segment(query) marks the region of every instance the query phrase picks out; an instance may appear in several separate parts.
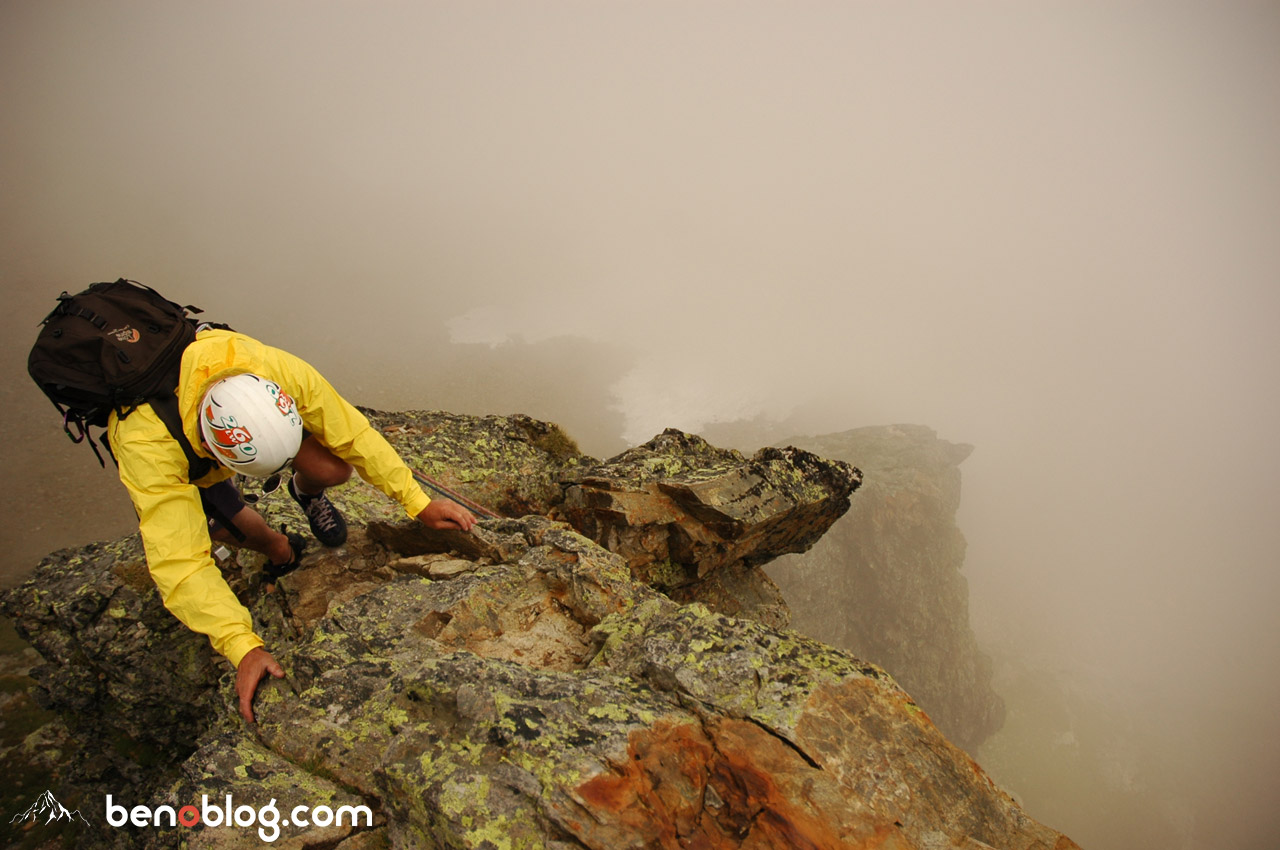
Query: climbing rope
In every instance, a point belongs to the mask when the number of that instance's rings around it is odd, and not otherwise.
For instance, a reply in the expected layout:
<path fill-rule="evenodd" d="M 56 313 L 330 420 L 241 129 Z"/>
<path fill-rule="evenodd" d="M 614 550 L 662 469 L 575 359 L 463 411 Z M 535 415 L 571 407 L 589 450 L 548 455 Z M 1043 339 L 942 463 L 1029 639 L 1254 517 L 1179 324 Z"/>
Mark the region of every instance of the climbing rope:
<path fill-rule="evenodd" d="M 411 470 L 414 478 L 420 483 L 441 495 L 452 500 L 484 518 L 500 518 L 500 515 L 487 509 L 475 502 L 447 488 L 442 484 L 434 479 L 416 470 Z"/>

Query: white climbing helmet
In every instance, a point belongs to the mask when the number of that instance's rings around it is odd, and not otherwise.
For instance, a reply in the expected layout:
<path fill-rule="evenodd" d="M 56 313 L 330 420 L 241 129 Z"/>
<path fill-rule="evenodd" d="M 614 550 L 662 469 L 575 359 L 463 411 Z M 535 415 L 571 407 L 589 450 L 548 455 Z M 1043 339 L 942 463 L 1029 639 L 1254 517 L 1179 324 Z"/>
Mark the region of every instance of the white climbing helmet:
<path fill-rule="evenodd" d="M 303 436 L 303 424 L 293 399 L 276 383 L 253 374 L 240 374 L 216 382 L 206 393 L 200 405 L 199 420 L 204 442 L 223 466 L 252 477 L 266 477 L 279 471 L 297 455 Z"/>

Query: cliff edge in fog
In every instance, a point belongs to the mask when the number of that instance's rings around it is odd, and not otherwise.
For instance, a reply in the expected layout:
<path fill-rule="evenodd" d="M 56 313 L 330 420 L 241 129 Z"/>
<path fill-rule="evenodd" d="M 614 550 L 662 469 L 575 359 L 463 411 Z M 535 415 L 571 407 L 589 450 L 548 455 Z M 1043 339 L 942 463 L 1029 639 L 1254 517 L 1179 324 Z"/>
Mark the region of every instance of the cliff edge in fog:
<path fill-rule="evenodd" d="M 358 482 L 332 492 L 354 526 L 345 547 L 311 552 L 298 571 L 266 587 L 257 556 L 241 551 L 224 566 L 289 676 L 259 692 L 256 728 L 245 727 L 235 712 L 231 668 L 160 606 L 136 536 L 52 555 L 4 599 L 4 609 L 43 659 L 31 672 L 37 697 L 60 718 L 32 735 L 65 740 L 57 762 L 60 799 L 89 816 L 75 837 L 81 846 L 240 847 L 275 833 L 280 846 L 335 848 L 825 848 L 1069 850 L 1075 843 L 1027 817 L 879 666 L 793 632 L 783 596 L 760 567 L 781 555 L 807 551 L 849 508 L 863 477 L 852 464 L 789 447 L 763 449 L 749 457 L 674 430 L 605 462 L 581 455 L 558 427 L 526 418 L 368 412 L 409 463 L 503 515 L 463 535 L 401 521 L 395 505 Z M 126 806 L 182 808 L 230 797 L 247 811 L 366 807 L 368 819 L 258 827 L 110 826 L 104 816 L 104 794 Z M 273 523 L 303 524 L 290 500 L 271 495 L 259 505 Z M 35 846 L 46 838 L 32 829 L 17 839 Z"/>
<path fill-rule="evenodd" d="M 961 487 L 960 464 L 974 448 L 939 439 L 933 430 L 916 424 L 859 428 L 815 437 L 794 438 L 788 442 L 830 458 L 856 462 L 866 479 L 849 511 L 806 555 L 782 557 L 768 567 L 793 609 L 793 627 L 810 636 L 876 662 L 890 672 L 952 740 L 972 753 L 1003 724 L 1004 704 L 992 687 L 992 662 L 978 647 L 969 621 L 969 589 L 962 571 L 967 543 L 956 522 Z"/>

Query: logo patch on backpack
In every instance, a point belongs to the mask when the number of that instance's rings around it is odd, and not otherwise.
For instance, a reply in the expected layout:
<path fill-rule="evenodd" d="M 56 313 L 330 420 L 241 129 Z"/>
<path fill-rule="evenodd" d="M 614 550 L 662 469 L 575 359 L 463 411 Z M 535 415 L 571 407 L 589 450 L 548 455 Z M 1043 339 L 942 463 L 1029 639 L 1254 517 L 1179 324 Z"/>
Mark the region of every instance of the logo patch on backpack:
<path fill-rule="evenodd" d="M 107 333 L 121 343 L 136 343 L 141 339 L 141 335 L 139 331 L 127 325 L 123 327 Z"/>

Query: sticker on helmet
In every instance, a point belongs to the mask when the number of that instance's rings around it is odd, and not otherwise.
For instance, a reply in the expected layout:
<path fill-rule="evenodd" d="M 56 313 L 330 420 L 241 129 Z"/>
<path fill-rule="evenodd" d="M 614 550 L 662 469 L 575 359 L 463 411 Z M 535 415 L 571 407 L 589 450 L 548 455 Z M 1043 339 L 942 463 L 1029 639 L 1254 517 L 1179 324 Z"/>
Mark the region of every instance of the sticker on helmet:
<path fill-rule="evenodd" d="M 212 448 L 227 458 L 234 460 L 242 460 L 256 454 L 257 450 L 252 443 L 253 437 L 246 427 L 240 426 L 234 416 L 220 415 L 215 421 L 213 405 L 207 403 L 204 410 L 204 416 L 212 435 Z"/>
<path fill-rule="evenodd" d="M 296 404 L 290 395 L 276 383 L 271 381 L 265 381 L 265 389 L 274 397 L 276 406 L 281 415 L 287 417 L 291 425 L 301 425 L 302 421 L 296 410 Z"/>

